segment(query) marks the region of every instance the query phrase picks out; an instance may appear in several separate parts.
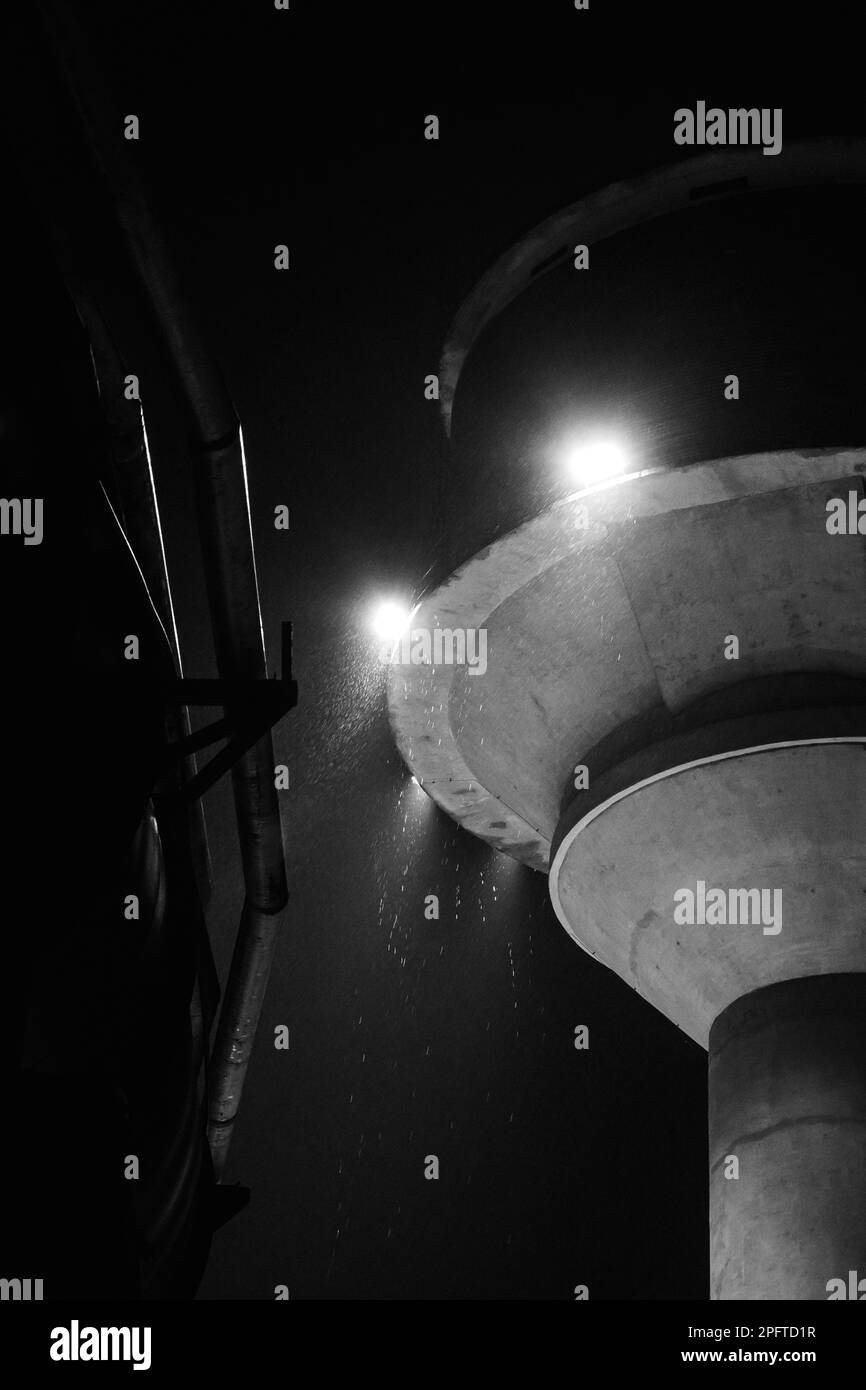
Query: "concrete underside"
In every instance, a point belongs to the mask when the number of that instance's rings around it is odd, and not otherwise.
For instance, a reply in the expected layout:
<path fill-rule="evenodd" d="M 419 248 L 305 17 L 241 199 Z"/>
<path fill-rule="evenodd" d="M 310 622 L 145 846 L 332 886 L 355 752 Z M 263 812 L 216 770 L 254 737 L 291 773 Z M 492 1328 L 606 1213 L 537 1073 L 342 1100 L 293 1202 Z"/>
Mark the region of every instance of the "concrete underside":
<path fill-rule="evenodd" d="M 389 708 L 396 739 L 405 760 L 428 793 L 452 817 L 496 848 L 544 872 L 559 819 L 573 797 L 571 769 L 584 762 L 592 775 L 657 738 L 659 728 L 704 697 L 723 698 L 739 684 L 804 672 L 866 678 L 866 550 L 860 537 L 827 534 L 825 505 L 829 497 L 863 495 L 866 449 L 828 449 L 747 456 L 627 478 L 569 498 L 489 547 L 422 602 L 411 628 L 483 628 L 487 631 L 488 669 L 471 675 L 465 666 L 393 665 L 389 673 Z M 729 633 L 739 637 L 740 659 L 725 661 L 722 650 Z"/>
<path fill-rule="evenodd" d="M 595 807 L 562 838 L 551 871 L 551 894 L 558 917 L 578 942 L 605 963 L 704 1048 L 716 1015 L 741 996 L 776 981 L 866 969 L 866 737 L 839 732 L 839 742 L 783 743 L 713 757 L 711 761 L 675 766 Z M 684 921 L 680 889 L 699 897 L 699 882 L 726 895 L 724 908 L 704 914 L 709 921 Z M 841 730 L 862 727 L 863 711 L 805 711 L 797 724 L 800 733 L 811 723 Z M 733 722 L 747 726 L 735 746 L 748 748 L 751 720 Z M 765 890 L 764 899 L 742 897 L 742 890 Z M 788 732 L 780 716 L 778 733 Z"/>

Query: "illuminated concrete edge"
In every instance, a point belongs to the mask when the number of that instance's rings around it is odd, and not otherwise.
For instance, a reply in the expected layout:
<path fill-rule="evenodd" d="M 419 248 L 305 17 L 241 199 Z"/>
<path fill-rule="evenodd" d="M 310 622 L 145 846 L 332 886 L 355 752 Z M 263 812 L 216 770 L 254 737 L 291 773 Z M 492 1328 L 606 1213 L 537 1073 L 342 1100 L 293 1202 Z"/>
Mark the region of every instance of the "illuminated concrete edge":
<path fill-rule="evenodd" d="M 412 621 L 412 628 L 483 628 L 504 602 L 565 561 L 586 565 L 601 564 L 609 531 L 646 518 L 673 517 L 677 513 L 749 498 L 758 500 L 847 478 L 861 481 L 866 468 L 866 449 L 778 451 L 735 457 L 665 472 L 630 475 L 573 494 L 481 552 L 421 601 Z M 456 686 L 462 667 L 403 666 L 394 664 L 388 670 L 388 714 L 400 754 L 427 793 L 452 818 L 493 847 L 534 868 L 546 871 L 559 813 L 559 801 L 569 769 L 567 762 L 556 769 L 559 784 L 546 787 L 546 816 L 530 818 L 515 808 L 516 797 L 500 786 L 487 785 L 472 765 L 453 726 Z M 589 513 L 589 527 L 578 530 L 575 519 L 582 509 Z M 601 706 L 608 697 L 608 687 L 601 683 L 594 698 Z M 500 730 L 490 727 L 491 742 Z"/>

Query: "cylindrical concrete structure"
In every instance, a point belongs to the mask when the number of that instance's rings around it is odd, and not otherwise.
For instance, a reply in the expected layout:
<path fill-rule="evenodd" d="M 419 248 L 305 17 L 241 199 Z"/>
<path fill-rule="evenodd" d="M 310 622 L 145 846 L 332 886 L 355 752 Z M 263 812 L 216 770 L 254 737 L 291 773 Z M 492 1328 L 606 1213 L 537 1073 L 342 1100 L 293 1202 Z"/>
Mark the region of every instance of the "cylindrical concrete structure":
<path fill-rule="evenodd" d="M 866 1280 L 866 974 L 836 974 L 780 982 L 744 995 L 722 1012 L 711 1027 L 709 1051 L 709 1107 L 711 1298 L 721 1300 L 821 1300 L 834 1297 L 866 1296 L 866 1281 L 857 1295 L 858 1280 Z"/>
<path fill-rule="evenodd" d="M 859 309 L 866 280 L 855 233 L 866 207 L 866 140 L 789 144 L 776 161 L 729 149 L 680 162 L 581 199 L 530 232 L 489 271 L 458 313 L 440 365 L 441 401 L 451 440 L 447 557 L 392 654 L 388 702 L 397 744 L 418 782 L 440 807 L 484 842 L 549 876 L 552 906 L 568 934 L 710 1054 L 713 1299 L 866 1298 L 866 592 L 863 581 L 866 451 L 858 393 L 866 365 Z"/>

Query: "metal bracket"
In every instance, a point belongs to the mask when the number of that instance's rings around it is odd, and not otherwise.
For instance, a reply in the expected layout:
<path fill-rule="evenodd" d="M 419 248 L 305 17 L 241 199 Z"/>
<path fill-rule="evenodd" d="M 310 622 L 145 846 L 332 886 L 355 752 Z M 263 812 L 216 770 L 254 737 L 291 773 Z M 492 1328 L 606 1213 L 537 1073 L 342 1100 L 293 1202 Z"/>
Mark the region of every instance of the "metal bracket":
<path fill-rule="evenodd" d="M 298 687 L 292 676 L 292 623 L 284 622 L 281 629 L 281 678 L 274 677 L 268 680 L 239 680 L 174 678 L 162 689 L 168 705 L 205 706 L 222 706 L 225 712 L 222 718 L 170 744 L 165 754 L 164 767 L 168 769 L 190 755 L 223 738 L 228 738 L 227 744 L 182 787 L 177 798 L 182 804 L 190 804 L 206 792 L 272 727 L 291 709 L 297 705 Z"/>

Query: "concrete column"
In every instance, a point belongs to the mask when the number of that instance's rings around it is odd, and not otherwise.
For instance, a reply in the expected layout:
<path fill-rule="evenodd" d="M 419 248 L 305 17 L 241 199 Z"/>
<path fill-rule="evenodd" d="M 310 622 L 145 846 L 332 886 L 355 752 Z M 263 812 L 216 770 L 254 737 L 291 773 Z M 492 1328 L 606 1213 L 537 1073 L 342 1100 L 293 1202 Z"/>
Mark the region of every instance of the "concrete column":
<path fill-rule="evenodd" d="M 830 1280 L 843 1280 L 845 1296 L 866 1300 L 866 973 L 826 975 L 782 982 L 746 994 L 723 1011 L 714 1021 L 709 1038 L 709 1111 L 711 1298 L 721 1300 L 827 1300 Z M 733 1170 L 738 1159 L 739 1177 L 724 1176 Z"/>

